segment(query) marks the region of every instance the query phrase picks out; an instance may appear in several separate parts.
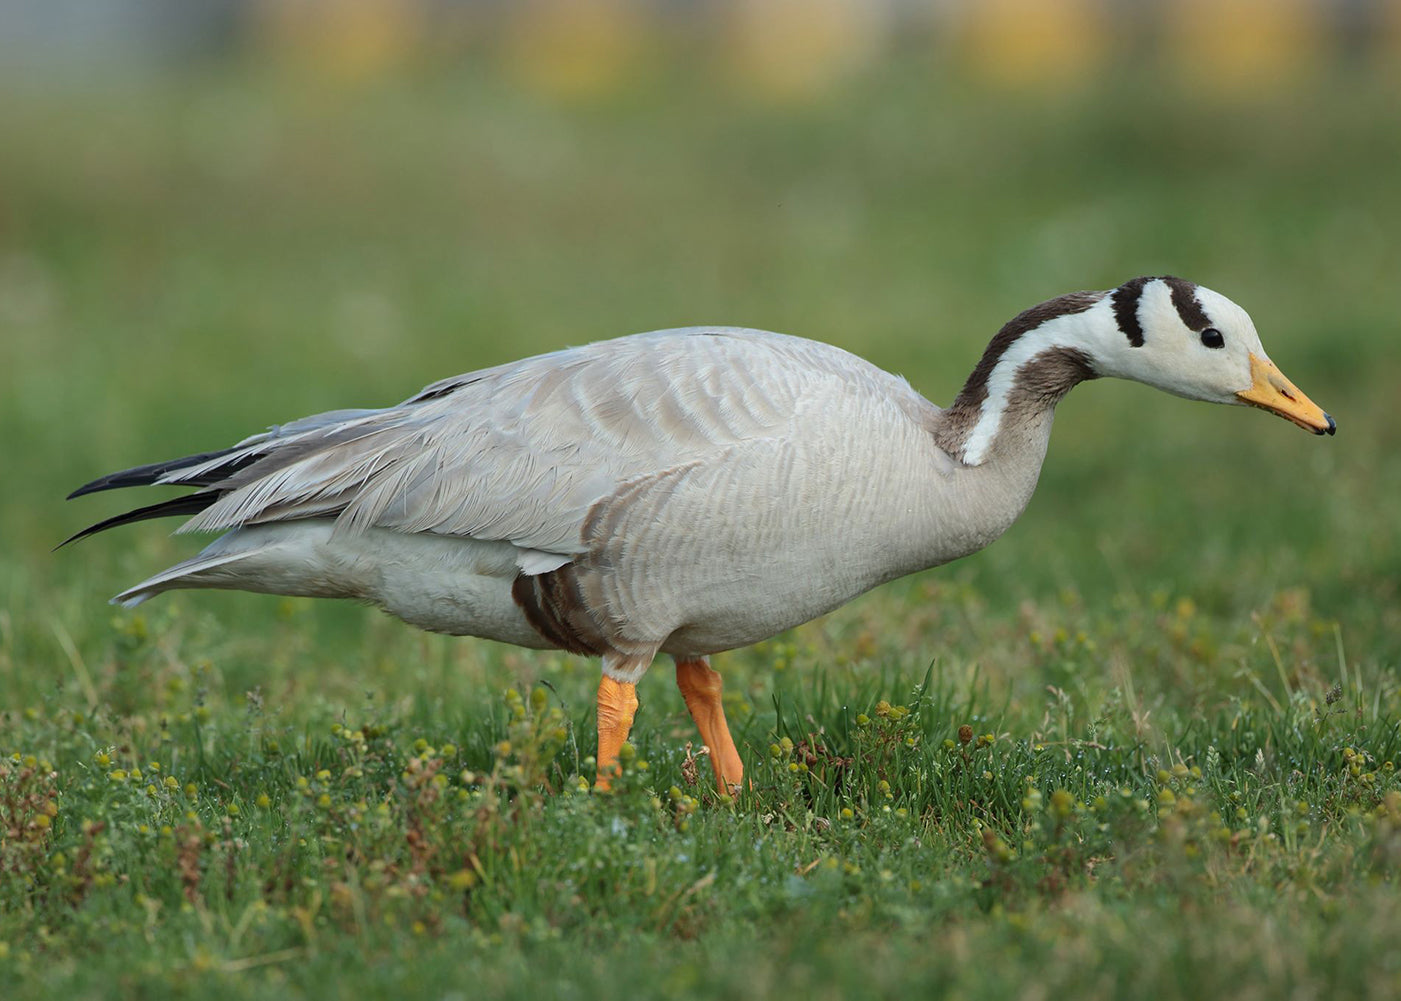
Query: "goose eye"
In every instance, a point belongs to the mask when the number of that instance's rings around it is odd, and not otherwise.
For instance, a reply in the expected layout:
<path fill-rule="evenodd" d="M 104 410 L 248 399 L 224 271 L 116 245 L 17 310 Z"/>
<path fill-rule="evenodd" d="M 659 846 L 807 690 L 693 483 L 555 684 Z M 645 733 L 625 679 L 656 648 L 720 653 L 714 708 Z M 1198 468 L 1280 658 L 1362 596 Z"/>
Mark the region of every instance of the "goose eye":
<path fill-rule="evenodd" d="M 1224 347 L 1224 338 L 1221 332 L 1216 328 L 1212 327 L 1208 327 L 1201 332 L 1200 336 L 1202 344 L 1209 348 L 1220 348 Z"/>

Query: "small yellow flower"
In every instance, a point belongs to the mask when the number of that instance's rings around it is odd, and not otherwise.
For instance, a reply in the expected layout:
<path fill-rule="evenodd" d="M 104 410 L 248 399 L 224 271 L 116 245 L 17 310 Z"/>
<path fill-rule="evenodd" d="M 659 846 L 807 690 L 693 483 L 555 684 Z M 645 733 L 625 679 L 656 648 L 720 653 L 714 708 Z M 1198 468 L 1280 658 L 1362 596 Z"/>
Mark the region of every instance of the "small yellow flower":
<path fill-rule="evenodd" d="M 473 887 L 477 881 L 477 876 L 472 870 L 464 868 L 449 875 L 446 881 L 452 890 L 460 892 L 465 891 Z"/>

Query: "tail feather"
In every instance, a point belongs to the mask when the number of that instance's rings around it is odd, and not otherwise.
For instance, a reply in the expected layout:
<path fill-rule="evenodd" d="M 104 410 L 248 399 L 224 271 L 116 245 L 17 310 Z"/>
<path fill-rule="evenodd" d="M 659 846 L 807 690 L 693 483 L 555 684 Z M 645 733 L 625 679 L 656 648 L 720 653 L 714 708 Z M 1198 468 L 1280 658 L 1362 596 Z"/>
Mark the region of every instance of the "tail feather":
<path fill-rule="evenodd" d="M 177 564 L 110 598 L 110 603 L 132 608 L 167 589 L 211 586 L 201 581 L 198 575 L 244 559 L 257 553 L 258 549 L 245 549 L 231 552 L 206 551 L 190 559 Z"/>

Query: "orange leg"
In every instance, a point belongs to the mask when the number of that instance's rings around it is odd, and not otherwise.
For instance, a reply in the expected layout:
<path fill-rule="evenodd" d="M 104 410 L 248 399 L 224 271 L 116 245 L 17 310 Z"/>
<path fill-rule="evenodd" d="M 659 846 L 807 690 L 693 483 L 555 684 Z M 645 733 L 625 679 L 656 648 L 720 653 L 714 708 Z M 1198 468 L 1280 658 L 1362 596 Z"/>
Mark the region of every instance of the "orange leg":
<path fill-rule="evenodd" d="M 722 677 L 711 668 L 705 658 L 686 661 L 678 660 L 676 666 L 677 683 L 704 743 L 709 748 L 718 790 L 732 794 L 737 793 L 743 778 L 743 765 L 730 733 L 724 714 L 721 701 Z"/>
<path fill-rule="evenodd" d="M 596 759 L 597 767 L 596 788 L 608 789 L 612 778 L 616 773 L 619 750 L 626 741 L 633 722 L 638 703 L 634 684 L 619 682 L 606 676 L 601 680 L 597 695 L 597 713 L 598 745 Z"/>

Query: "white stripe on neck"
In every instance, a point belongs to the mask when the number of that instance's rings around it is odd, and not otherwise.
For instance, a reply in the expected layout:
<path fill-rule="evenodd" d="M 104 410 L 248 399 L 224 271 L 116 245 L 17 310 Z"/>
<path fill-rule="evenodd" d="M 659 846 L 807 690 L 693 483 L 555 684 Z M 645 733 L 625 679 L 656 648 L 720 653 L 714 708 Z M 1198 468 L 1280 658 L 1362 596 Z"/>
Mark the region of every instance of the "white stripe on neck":
<path fill-rule="evenodd" d="M 1107 296 L 1088 310 L 1057 316 L 1026 332 L 1011 344 L 998 359 L 988 377 L 986 385 L 986 395 L 980 406 L 979 417 L 964 443 L 962 461 L 967 465 L 979 465 L 985 461 L 1000 430 L 1018 374 L 1022 368 L 1044 352 L 1058 348 L 1074 348 L 1085 352 L 1093 358 L 1097 356 L 1095 337 L 1096 328 L 1106 322 L 1105 313 L 1113 307 Z M 1112 318 L 1107 321 L 1118 332 Z"/>

